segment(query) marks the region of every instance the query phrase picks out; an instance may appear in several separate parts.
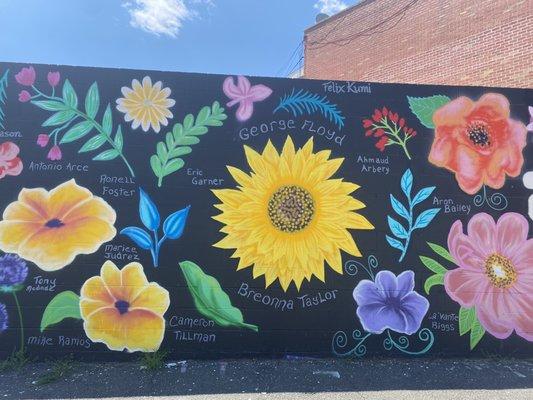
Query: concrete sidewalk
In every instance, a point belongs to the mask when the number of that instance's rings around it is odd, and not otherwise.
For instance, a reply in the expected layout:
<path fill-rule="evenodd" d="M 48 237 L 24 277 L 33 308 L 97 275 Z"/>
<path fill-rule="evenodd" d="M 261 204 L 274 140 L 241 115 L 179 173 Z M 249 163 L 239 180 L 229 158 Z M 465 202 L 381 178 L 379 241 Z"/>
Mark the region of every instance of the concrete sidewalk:
<path fill-rule="evenodd" d="M 0 373 L 0 399 L 85 399 L 89 398 L 134 399 L 229 399 L 233 400 L 256 399 L 360 399 L 429 400 L 452 399 L 484 400 L 493 399 L 533 400 L 533 362 L 526 360 L 491 359 L 475 360 L 441 359 L 437 360 L 417 359 L 374 359 L 354 360 L 332 359 L 326 360 L 246 360 L 169 362 L 167 367 L 155 372 L 144 370 L 139 363 L 76 363 L 68 376 L 48 385 L 35 385 L 36 381 L 50 368 L 50 364 L 39 363 L 29 365 L 19 372 Z"/>

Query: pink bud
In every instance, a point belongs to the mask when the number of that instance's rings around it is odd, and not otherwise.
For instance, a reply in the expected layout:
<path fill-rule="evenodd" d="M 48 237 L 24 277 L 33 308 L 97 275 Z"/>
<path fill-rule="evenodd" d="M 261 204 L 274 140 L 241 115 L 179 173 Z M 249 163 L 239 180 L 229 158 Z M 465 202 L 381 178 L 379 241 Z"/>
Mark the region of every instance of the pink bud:
<path fill-rule="evenodd" d="M 49 85 L 53 87 L 57 86 L 60 80 L 60 73 L 58 72 L 49 72 L 47 76 L 48 81 Z"/>
<path fill-rule="evenodd" d="M 16 81 L 20 84 L 26 86 L 31 86 L 34 84 L 36 77 L 36 73 L 33 67 L 31 66 L 27 68 L 22 68 L 22 70 L 18 73 L 15 76 Z"/>
<path fill-rule="evenodd" d="M 18 100 L 21 102 L 27 102 L 31 100 L 31 95 L 28 91 L 24 90 L 20 92 L 18 96 Z"/>
<path fill-rule="evenodd" d="M 49 141 L 49 136 L 46 134 L 39 134 L 37 140 L 37 144 L 41 147 L 46 147 Z"/>
<path fill-rule="evenodd" d="M 48 153 L 47 157 L 48 159 L 54 161 L 63 159 L 62 158 L 62 153 L 60 148 L 58 145 L 54 145 L 50 150 Z"/>

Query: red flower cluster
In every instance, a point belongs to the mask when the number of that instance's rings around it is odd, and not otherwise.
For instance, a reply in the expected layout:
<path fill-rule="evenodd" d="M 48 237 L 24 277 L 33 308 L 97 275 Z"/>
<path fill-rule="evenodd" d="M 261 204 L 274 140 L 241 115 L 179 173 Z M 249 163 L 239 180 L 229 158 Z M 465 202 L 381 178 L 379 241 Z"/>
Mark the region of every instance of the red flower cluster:
<path fill-rule="evenodd" d="M 366 129 L 365 136 L 379 138 L 375 145 L 382 153 L 387 145 L 400 145 L 409 159 L 411 158 L 406 146 L 406 142 L 410 139 L 416 136 L 417 132 L 412 128 L 408 127 L 404 118 L 400 118 L 398 114 L 384 107 L 381 110 L 376 108 L 371 118 L 363 119 L 363 127 Z"/>

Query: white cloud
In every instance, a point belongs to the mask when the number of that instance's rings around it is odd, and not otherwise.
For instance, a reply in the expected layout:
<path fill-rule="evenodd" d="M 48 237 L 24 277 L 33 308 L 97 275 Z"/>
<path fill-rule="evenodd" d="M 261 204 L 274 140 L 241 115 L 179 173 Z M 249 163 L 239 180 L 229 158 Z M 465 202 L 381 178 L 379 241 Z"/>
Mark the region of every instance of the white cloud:
<path fill-rule="evenodd" d="M 185 20 L 192 18 L 195 14 L 183 0 L 135 0 L 124 2 L 123 5 L 129 12 L 131 18 L 130 24 L 135 27 L 156 35 L 166 35 L 172 37 L 177 36 Z"/>
<path fill-rule="evenodd" d="M 340 0 L 318 0 L 313 7 L 320 10 L 321 13 L 325 13 L 329 15 L 335 14 L 347 8 L 348 6 L 344 1 Z"/>

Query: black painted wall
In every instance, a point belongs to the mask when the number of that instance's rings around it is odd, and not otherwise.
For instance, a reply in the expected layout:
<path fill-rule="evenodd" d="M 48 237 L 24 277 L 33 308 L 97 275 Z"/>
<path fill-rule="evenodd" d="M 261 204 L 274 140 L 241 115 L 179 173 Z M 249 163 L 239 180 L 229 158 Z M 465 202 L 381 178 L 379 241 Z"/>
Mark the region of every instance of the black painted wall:
<path fill-rule="evenodd" d="M 22 350 L 36 356 L 78 354 L 88 358 L 125 359 L 128 352 L 165 350 L 175 357 L 210 357 L 303 355 L 367 357 L 374 355 L 397 356 L 489 356 L 495 354 L 531 357 L 533 336 L 533 241 L 530 237 L 532 211 L 527 212 L 532 180 L 523 175 L 532 169 L 530 121 L 532 90 L 335 82 L 60 66 L 5 64 L 0 64 L 0 264 L 0 358 Z"/>

